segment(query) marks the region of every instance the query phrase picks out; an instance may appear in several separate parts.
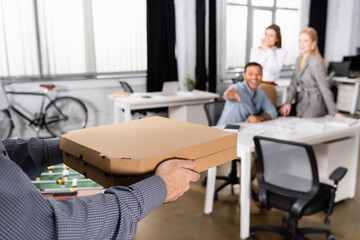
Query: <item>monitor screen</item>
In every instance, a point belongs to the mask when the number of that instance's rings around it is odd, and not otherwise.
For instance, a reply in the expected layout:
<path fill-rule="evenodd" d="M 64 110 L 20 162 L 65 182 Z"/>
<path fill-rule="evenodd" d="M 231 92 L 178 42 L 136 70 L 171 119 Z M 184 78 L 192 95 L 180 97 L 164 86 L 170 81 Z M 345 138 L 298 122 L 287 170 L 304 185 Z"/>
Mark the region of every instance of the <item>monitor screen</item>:
<path fill-rule="evenodd" d="M 343 61 L 349 61 L 350 63 L 350 68 L 348 68 L 352 71 L 360 71 L 360 55 L 358 56 L 344 56 Z"/>

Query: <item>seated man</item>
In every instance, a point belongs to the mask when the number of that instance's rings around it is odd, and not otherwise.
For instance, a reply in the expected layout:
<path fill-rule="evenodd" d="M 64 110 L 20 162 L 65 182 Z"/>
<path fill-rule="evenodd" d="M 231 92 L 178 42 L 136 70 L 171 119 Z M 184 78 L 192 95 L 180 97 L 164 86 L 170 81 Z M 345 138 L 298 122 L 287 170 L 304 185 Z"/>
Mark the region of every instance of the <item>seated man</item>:
<path fill-rule="evenodd" d="M 243 122 L 255 123 L 272 119 L 277 118 L 277 113 L 276 109 L 262 89 L 258 87 L 262 79 L 262 67 L 258 63 L 250 62 L 245 67 L 245 72 L 243 73 L 244 81 L 231 85 L 224 94 L 223 96 L 226 101 L 223 111 L 217 125 L 222 125 Z M 258 214 L 262 211 L 255 203 L 252 197 L 250 197 L 250 212 L 253 214 Z M 257 173 L 255 162 L 255 158 L 252 158 L 251 163 L 251 178 L 255 180 Z M 257 192 L 257 187 L 252 184 L 252 188 Z"/>
<path fill-rule="evenodd" d="M 258 87 L 262 79 L 262 67 L 258 63 L 250 62 L 245 67 L 245 72 L 243 73 L 244 81 L 231 85 L 224 94 L 224 98 L 226 101 L 225 106 L 217 125 L 222 125 L 241 122 L 255 123 L 272 119 L 277 118 L 277 113 L 276 109 L 263 90 Z"/>

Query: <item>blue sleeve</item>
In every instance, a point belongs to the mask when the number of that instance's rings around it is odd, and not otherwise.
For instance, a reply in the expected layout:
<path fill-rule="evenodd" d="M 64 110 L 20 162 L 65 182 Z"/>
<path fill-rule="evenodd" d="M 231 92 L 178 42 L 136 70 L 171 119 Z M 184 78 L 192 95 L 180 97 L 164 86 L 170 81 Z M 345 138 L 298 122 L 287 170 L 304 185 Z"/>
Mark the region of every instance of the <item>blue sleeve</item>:
<path fill-rule="evenodd" d="M 30 179 L 40 176 L 44 168 L 55 164 L 62 163 L 62 152 L 59 148 L 59 138 L 49 139 L 45 139 L 31 138 L 28 140 L 17 138 L 11 139 L 4 139 L 3 141 L 10 158 L 12 160 L 28 175 Z"/>

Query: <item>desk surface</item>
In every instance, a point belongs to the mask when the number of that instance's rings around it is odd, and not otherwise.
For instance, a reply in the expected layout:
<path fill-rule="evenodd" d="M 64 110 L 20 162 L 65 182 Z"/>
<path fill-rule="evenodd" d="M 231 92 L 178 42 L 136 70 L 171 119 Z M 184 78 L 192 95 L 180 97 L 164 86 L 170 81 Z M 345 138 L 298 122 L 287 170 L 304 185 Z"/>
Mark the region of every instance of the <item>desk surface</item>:
<path fill-rule="evenodd" d="M 121 98 L 110 97 L 114 102 L 114 122 L 119 122 L 121 118 L 120 119 L 121 109 L 124 113 L 124 121 L 131 121 L 131 110 L 148 109 L 168 107 L 169 118 L 201 124 L 207 125 L 207 121 L 204 109 L 203 108 L 203 104 L 221 96 L 216 93 L 195 90 L 190 92 L 179 92 L 175 95 L 165 96 L 160 94 L 162 92 L 142 93 L 133 93 L 127 97 Z"/>
<path fill-rule="evenodd" d="M 189 92 L 178 92 L 177 95 L 171 95 L 167 96 L 161 95 L 161 92 L 141 93 L 134 93 L 126 97 L 122 97 L 118 98 L 110 96 L 115 102 L 126 104 L 131 106 L 144 105 L 158 104 L 165 103 L 175 103 L 184 104 L 184 102 L 198 101 L 196 100 L 202 101 L 217 98 L 221 96 L 216 93 L 207 92 L 203 91 L 196 90 Z"/>
<path fill-rule="evenodd" d="M 344 125 L 329 122 L 326 117 L 317 118 L 309 119 L 290 117 L 278 117 L 277 119 L 256 124 L 245 123 L 241 123 L 241 128 L 238 134 L 238 148 L 249 151 L 254 151 L 254 147 L 253 136 L 258 135 L 265 136 L 280 139 L 293 141 L 304 142 L 310 144 L 315 144 L 321 142 L 327 141 L 331 141 L 331 139 L 338 139 L 342 137 L 346 137 L 350 135 L 353 135 L 354 129 L 360 130 L 360 123 L 358 123 L 349 127 Z M 324 128 L 323 131 L 314 131 L 312 132 L 305 128 L 304 131 L 299 131 L 293 130 L 286 132 L 278 131 L 277 126 L 285 125 L 290 123 L 289 120 L 300 120 L 302 123 L 307 122 L 323 124 Z M 261 128 L 262 126 L 266 129 L 261 132 L 257 133 L 253 131 L 248 133 L 247 128 L 252 127 Z"/>

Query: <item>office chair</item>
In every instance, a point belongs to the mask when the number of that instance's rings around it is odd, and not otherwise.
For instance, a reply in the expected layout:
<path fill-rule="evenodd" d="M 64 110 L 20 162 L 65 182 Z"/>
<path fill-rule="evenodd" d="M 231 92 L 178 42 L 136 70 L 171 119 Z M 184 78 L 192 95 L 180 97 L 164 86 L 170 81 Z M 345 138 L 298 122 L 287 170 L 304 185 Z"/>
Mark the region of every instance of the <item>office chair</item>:
<path fill-rule="evenodd" d="M 207 118 L 209 127 L 210 126 L 215 126 L 217 123 L 220 117 L 225 104 L 225 100 L 220 100 L 212 102 L 206 103 L 205 102 L 204 107 Z M 216 176 L 216 179 L 220 180 L 224 180 L 225 182 L 216 189 L 214 195 L 214 199 L 217 200 L 218 198 L 218 192 L 228 185 L 231 184 L 231 189 L 233 193 L 233 185 L 235 184 L 239 184 L 239 179 L 237 176 L 237 162 L 241 161 L 237 159 L 233 159 L 231 163 L 231 167 L 230 174 L 227 176 Z M 207 179 L 206 177 L 203 183 L 204 184 L 206 184 Z"/>
<path fill-rule="evenodd" d="M 131 86 L 125 81 L 119 81 L 120 84 L 124 91 L 130 93 L 134 93 L 134 92 Z"/>
<path fill-rule="evenodd" d="M 255 136 L 254 139 L 258 161 L 258 183 L 259 199 L 262 207 L 268 209 L 275 208 L 289 213 L 289 217 L 282 219 L 287 228 L 264 226 L 256 226 L 250 227 L 250 236 L 254 239 L 256 231 L 265 231 L 277 233 L 283 235 L 283 239 L 308 239 L 303 235 L 313 233 L 323 233 L 327 235 L 327 239 L 334 240 L 335 236 L 331 233 L 329 229 L 313 228 L 298 228 L 298 221 L 303 216 L 314 214 L 320 211 L 324 211 L 326 215 L 324 222 L 327 226 L 331 224 L 328 218 L 332 213 L 337 186 L 338 182 L 343 178 L 346 173 L 347 169 L 339 167 L 330 175 L 330 179 L 334 181 L 333 186 L 325 184 L 319 182 L 318 172 L 316 160 L 314 152 L 311 146 L 307 144 L 274 139 L 265 137 Z"/>
<path fill-rule="evenodd" d="M 260 84 L 259 86 L 265 93 L 273 105 L 276 107 L 277 103 L 276 105 L 277 99 L 277 94 L 276 89 L 272 86 L 268 84 Z"/>
<path fill-rule="evenodd" d="M 130 93 L 134 93 L 134 92 L 131 86 L 125 81 L 119 81 L 120 84 L 124 91 Z M 137 113 L 141 115 L 146 116 L 148 112 L 145 110 L 131 110 L 131 114 L 133 115 Z"/>

